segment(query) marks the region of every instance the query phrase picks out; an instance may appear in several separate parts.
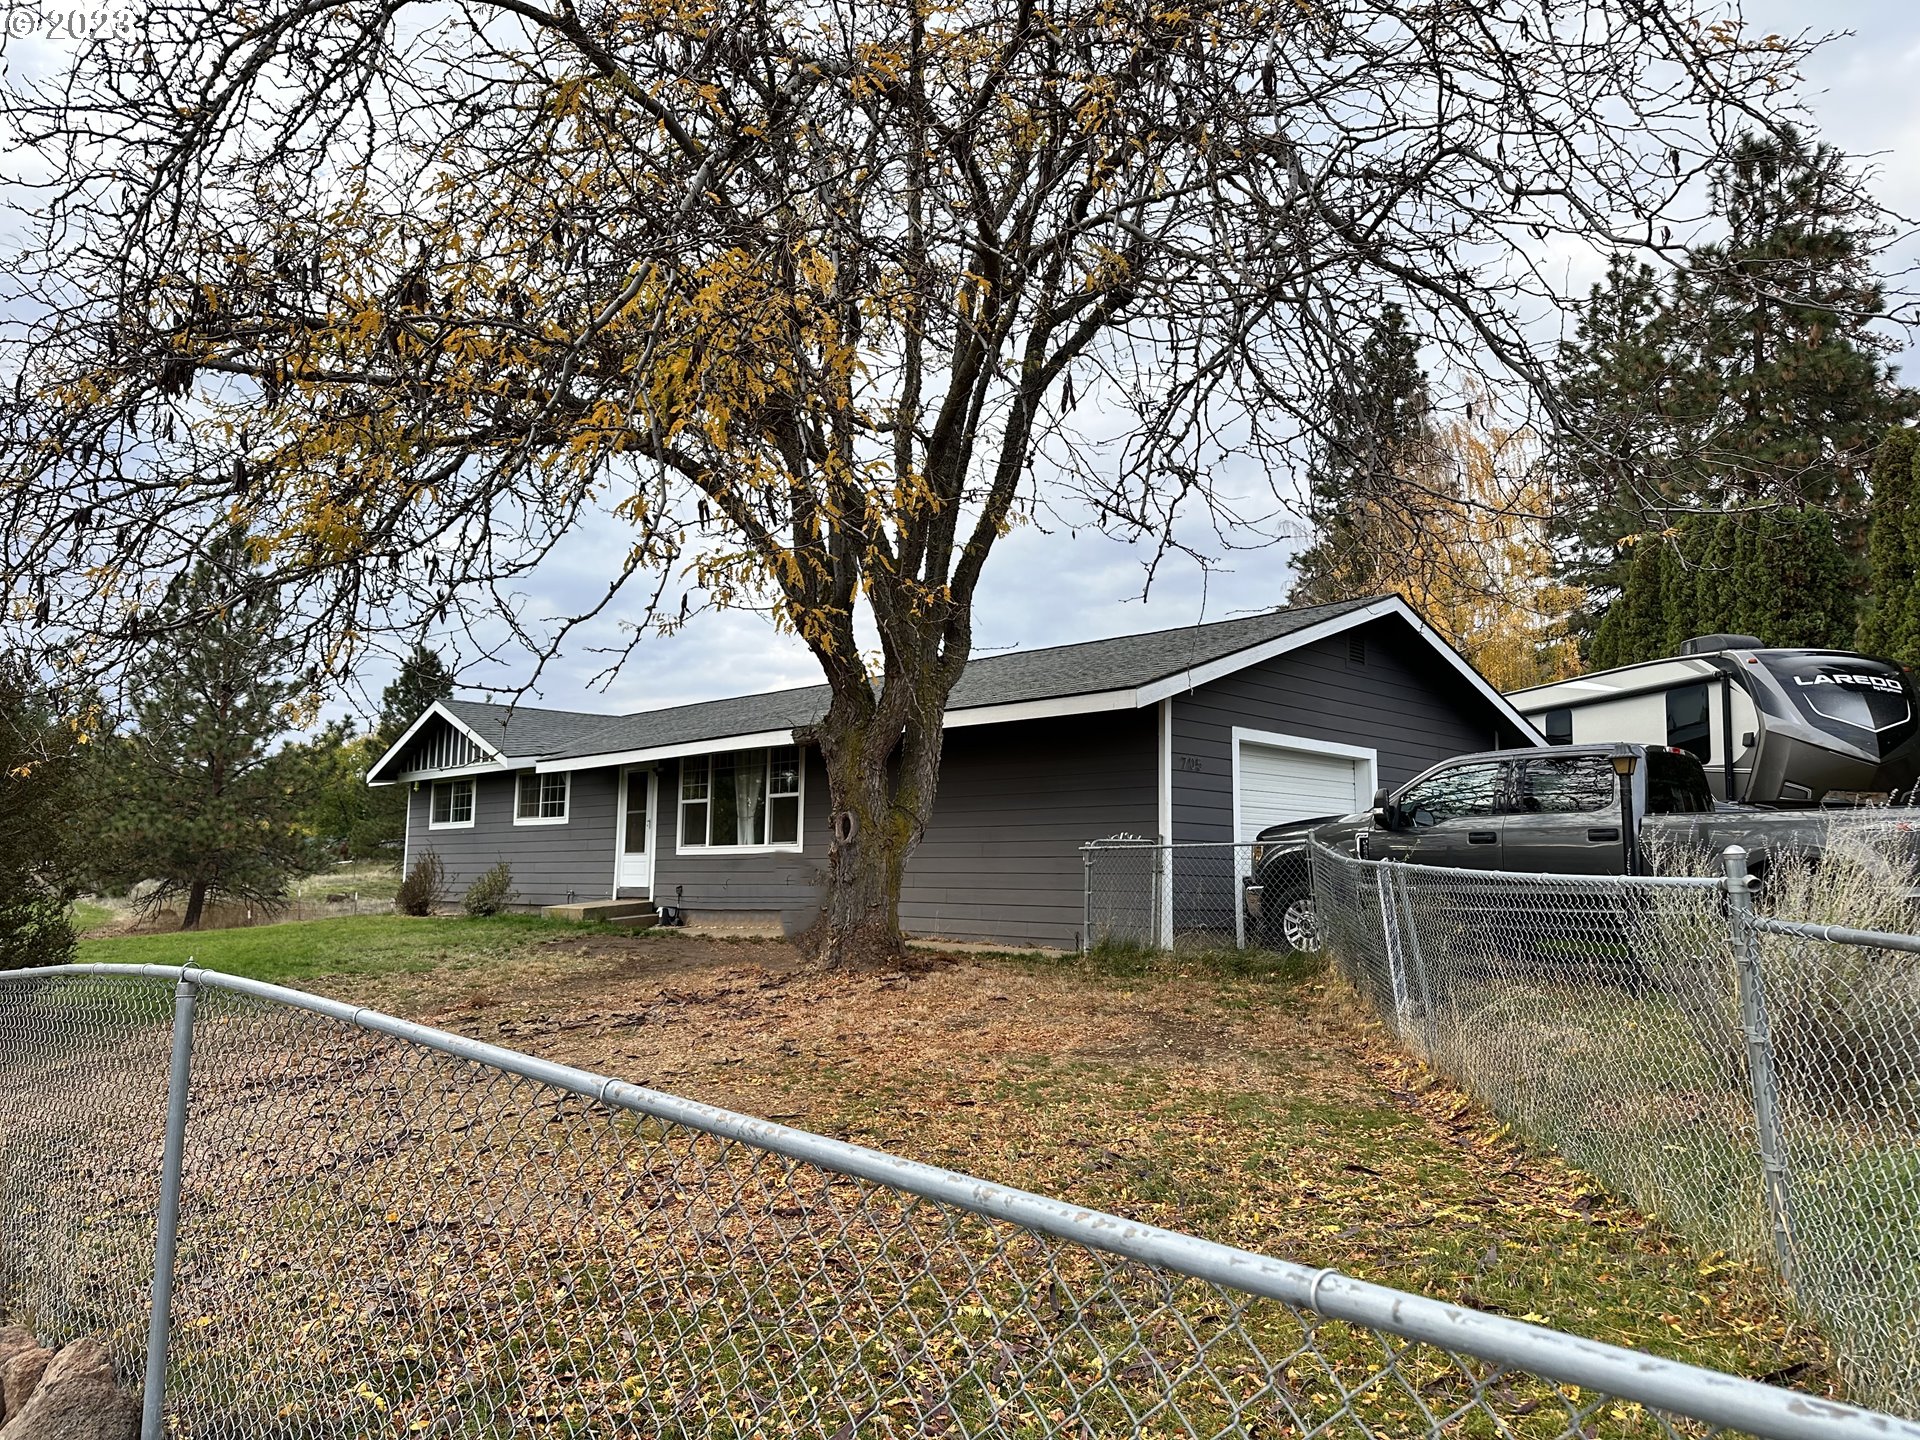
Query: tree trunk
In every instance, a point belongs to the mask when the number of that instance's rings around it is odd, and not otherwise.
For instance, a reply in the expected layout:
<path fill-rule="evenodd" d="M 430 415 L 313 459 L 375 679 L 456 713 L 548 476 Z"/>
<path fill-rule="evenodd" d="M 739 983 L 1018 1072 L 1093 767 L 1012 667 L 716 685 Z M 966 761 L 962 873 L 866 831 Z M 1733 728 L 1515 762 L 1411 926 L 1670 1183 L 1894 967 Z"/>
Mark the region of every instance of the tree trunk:
<path fill-rule="evenodd" d="M 204 910 L 209 884 L 203 880 L 195 880 L 190 884 L 185 912 L 183 916 L 181 928 L 186 931 L 198 928 Z"/>
<path fill-rule="evenodd" d="M 926 676 L 915 687 L 924 692 L 943 690 L 938 699 L 913 704 L 905 722 L 883 718 L 891 706 L 857 698 L 834 700 L 826 717 L 805 736 L 820 748 L 828 775 L 830 835 L 826 899 L 817 949 L 820 960 L 831 969 L 855 969 L 890 963 L 905 953 L 905 941 L 899 925 L 899 900 L 906 862 L 920 840 L 937 783 L 944 690 L 934 676 Z"/>

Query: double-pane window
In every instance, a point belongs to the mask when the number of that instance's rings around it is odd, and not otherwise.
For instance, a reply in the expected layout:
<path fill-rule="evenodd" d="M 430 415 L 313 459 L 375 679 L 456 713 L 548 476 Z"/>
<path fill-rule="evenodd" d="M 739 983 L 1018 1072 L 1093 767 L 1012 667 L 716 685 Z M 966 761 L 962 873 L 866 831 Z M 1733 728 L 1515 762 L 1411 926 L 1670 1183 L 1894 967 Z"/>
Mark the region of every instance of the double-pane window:
<path fill-rule="evenodd" d="M 469 779 L 434 782 L 431 789 L 429 822 L 431 827 L 460 827 L 472 825 L 474 816 L 474 781 Z"/>
<path fill-rule="evenodd" d="M 553 774 L 523 774 L 519 777 L 516 804 L 516 821 L 522 823 L 545 822 L 563 822 L 567 819 L 569 775 L 563 773 Z"/>
<path fill-rule="evenodd" d="M 784 746 L 688 758 L 681 763 L 680 836 L 683 847 L 732 848 L 799 845 L 801 789 L 801 764 L 798 747 Z"/>

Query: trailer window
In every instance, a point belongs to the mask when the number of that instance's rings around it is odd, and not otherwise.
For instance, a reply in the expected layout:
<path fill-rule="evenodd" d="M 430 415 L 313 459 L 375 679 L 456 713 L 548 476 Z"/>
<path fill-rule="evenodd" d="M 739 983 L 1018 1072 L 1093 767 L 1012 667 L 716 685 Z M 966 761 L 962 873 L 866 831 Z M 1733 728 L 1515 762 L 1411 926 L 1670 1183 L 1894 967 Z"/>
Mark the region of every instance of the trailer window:
<path fill-rule="evenodd" d="M 1570 707 L 1562 707 L 1544 712 L 1541 718 L 1541 731 L 1549 745 L 1570 745 L 1573 740 L 1572 712 Z"/>
<path fill-rule="evenodd" d="M 1647 754 L 1648 772 L 1647 783 L 1648 809 L 1651 814 L 1690 814 L 1711 812 L 1713 801 L 1701 764 L 1689 754 L 1650 749 Z"/>
<path fill-rule="evenodd" d="M 1690 752 L 1704 764 L 1711 760 L 1711 733 L 1709 719 L 1709 686 L 1703 682 L 1667 690 L 1665 697 L 1667 746 Z"/>

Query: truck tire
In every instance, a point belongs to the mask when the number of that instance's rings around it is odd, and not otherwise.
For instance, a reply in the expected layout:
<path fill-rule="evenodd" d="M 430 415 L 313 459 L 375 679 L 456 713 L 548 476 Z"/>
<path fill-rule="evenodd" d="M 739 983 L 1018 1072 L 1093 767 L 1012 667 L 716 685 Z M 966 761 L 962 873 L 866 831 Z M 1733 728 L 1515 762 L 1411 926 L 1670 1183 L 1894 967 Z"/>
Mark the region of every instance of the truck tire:
<path fill-rule="evenodd" d="M 1261 938 L 1264 948 L 1284 953 L 1316 953 L 1323 943 L 1310 889 L 1295 889 L 1271 898 L 1262 923 Z"/>

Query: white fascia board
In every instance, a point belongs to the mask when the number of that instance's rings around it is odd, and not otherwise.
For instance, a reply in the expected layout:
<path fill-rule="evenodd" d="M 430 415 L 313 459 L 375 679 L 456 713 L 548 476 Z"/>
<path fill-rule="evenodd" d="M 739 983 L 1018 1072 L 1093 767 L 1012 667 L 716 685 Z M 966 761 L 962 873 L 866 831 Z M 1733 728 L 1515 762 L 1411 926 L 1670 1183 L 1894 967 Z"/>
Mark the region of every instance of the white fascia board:
<path fill-rule="evenodd" d="M 1032 701 L 973 707 L 947 711 L 943 717 L 943 728 L 947 729 L 1139 708 L 1142 704 L 1139 692 L 1131 688 Z"/>
<path fill-rule="evenodd" d="M 676 744 L 589 755 L 558 758 L 535 762 L 533 767 L 537 773 L 555 773 L 633 764 L 741 749 L 795 745 L 792 728 L 721 736 Z"/>
<path fill-rule="evenodd" d="M 1354 611 L 1259 644 L 1153 682 L 1140 688 L 1141 703 L 1146 704 L 1185 693 L 1250 666 L 1312 644 L 1393 612 L 1393 602 L 1383 600 Z"/>
<path fill-rule="evenodd" d="M 1439 654 L 1453 666 L 1469 684 L 1528 737 L 1536 748 L 1548 748 L 1548 743 L 1529 718 L 1520 712 L 1447 642 L 1441 637 L 1404 602 L 1396 597 L 1391 603 L 1395 610 L 1427 640 Z"/>
<path fill-rule="evenodd" d="M 538 761 L 535 770 L 545 773 L 632 764 L 733 750 L 795 744 L 791 729 L 718 736 L 676 744 Z M 970 707 L 945 713 L 942 727 L 948 729 L 1137 708 L 1139 703 L 1136 691 L 1130 689 L 999 705 Z"/>
<path fill-rule="evenodd" d="M 496 761 L 483 762 L 462 766 L 400 772 L 390 780 L 368 781 L 369 788 L 441 779 L 475 777 L 509 772 L 532 767 L 534 758 L 505 756 Z"/>
<path fill-rule="evenodd" d="M 435 701 L 413 722 L 367 772 L 367 780 L 370 785 L 392 783 L 373 779 L 388 763 L 397 757 L 429 721 L 436 718 L 443 719 L 498 762 L 504 762 L 506 757 L 448 709 L 439 701 Z"/>
<path fill-rule="evenodd" d="M 1151 683 L 1138 691 L 1141 705 L 1184 693 L 1258 663 L 1313 644 L 1386 616 L 1395 615 L 1407 622 L 1469 685 L 1538 747 L 1545 747 L 1546 741 L 1525 717 L 1399 597 L 1388 597 L 1361 608 Z"/>

